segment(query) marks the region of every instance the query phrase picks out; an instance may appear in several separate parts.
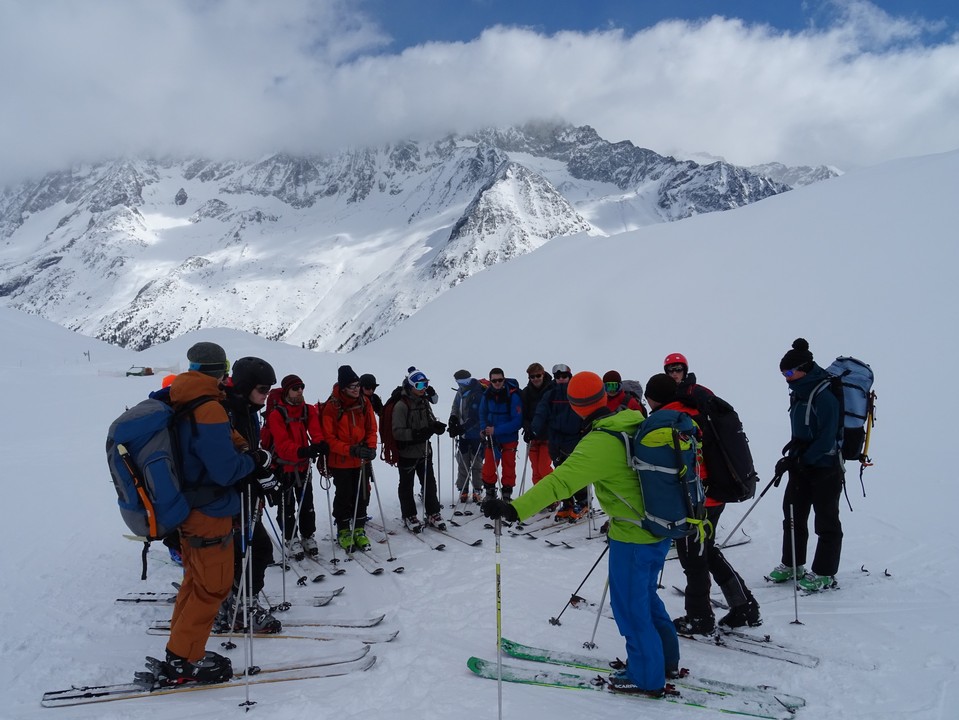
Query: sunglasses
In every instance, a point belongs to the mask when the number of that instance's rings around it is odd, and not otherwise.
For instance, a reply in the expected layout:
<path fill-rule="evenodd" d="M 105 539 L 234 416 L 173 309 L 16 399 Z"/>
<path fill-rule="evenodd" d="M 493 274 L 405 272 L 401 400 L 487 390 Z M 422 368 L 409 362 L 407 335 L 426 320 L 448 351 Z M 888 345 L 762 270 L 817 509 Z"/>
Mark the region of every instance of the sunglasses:
<path fill-rule="evenodd" d="M 490 382 L 494 384 L 499 384 L 504 382 L 506 378 L 492 378 L 491 377 Z"/>
<path fill-rule="evenodd" d="M 355 382 L 345 386 L 345 389 L 350 390 L 359 390 L 360 386 L 359 382 Z"/>
<path fill-rule="evenodd" d="M 558 372 L 553 376 L 557 379 L 569 379 L 572 377 L 570 373 Z"/>
<path fill-rule="evenodd" d="M 620 388 L 621 384 L 618 382 L 605 382 L 605 388 L 606 392 L 614 394 L 618 392 Z"/>
<path fill-rule="evenodd" d="M 297 385 L 293 385 L 288 388 L 292 391 L 300 391 L 304 390 L 305 386 L 304 384 L 295 384 Z"/>
<path fill-rule="evenodd" d="M 271 385 L 257 385 L 254 389 L 261 394 L 265 395 L 269 393 L 271 389 Z"/>
<path fill-rule="evenodd" d="M 415 390 L 426 390 L 428 386 L 428 381 L 417 381 L 412 384 Z"/>
<path fill-rule="evenodd" d="M 684 372 L 686 368 L 682 365 L 671 365 L 666 368 L 666 372 L 669 373 Z"/>
<path fill-rule="evenodd" d="M 541 374 L 532 374 L 528 376 L 530 380 L 539 379 L 543 378 L 543 374 L 539 373 Z"/>

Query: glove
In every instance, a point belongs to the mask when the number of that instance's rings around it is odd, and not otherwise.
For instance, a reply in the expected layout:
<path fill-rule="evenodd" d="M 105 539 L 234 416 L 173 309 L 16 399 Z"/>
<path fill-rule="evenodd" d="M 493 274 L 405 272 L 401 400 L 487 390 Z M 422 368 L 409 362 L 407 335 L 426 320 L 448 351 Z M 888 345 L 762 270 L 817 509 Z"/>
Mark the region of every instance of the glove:
<path fill-rule="evenodd" d="M 514 522 L 518 520 L 518 513 L 512 505 L 500 499 L 495 498 L 491 498 L 485 500 L 481 505 L 481 511 L 485 517 L 495 520 L 501 518 L 507 522 Z"/>
<path fill-rule="evenodd" d="M 773 485 L 778 487 L 783 476 L 788 472 L 792 472 L 799 469 L 800 465 L 799 457 L 794 455 L 788 455 L 780 459 L 777 463 L 775 467 Z"/>
<path fill-rule="evenodd" d="M 431 404 L 436 404 L 438 401 L 438 397 L 435 389 L 430 385 L 426 389 L 425 395 Z"/>
<path fill-rule="evenodd" d="M 413 442 L 425 442 L 433 435 L 433 431 L 431 427 L 416 429 L 412 431 Z"/>
<path fill-rule="evenodd" d="M 453 438 L 457 437 L 462 434 L 462 426 L 458 417 L 454 415 L 451 415 L 447 424 L 447 431 L 450 437 Z"/>
<path fill-rule="evenodd" d="M 350 455 L 363 460 L 373 460 L 376 456 L 376 450 L 373 449 L 361 444 L 358 444 L 350 447 Z"/>
<path fill-rule="evenodd" d="M 272 461 L 272 457 L 269 452 L 261 449 L 248 451 L 247 454 L 253 459 L 255 466 L 251 476 L 255 479 L 263 486 L 263 481 L 271 480 L 270 488 L 275 487 L 277 482 L 270 467 Z"/>
<path fill-rule="evenodd" d="M 267 451 L 262 449 L 248 450 L 247 453 L 253 460 L 256 466 L 261 467 L 269 467 L 272 462 L 272 455 Z"/>
<path fill-rule="evenodd" d="M 328 454 L 329 447 L 327 443 L 324 441 L 320 443 L 314 443 L 306 447 L 297 448 L 297 456 L 302 459 L 314 459 L 326 454 Z"/>
<path fill-rule="evenodd" d="M 528 444 L 532 441 L 533 437 L 532 432 L 527 429 L 523 431 L 522 438 L 524 443 Z"/>
<path fill-rule="evenodd" d="M 440 436 L 445 433 L 447 425 L 439 421 L 434 421 L 432 424 L 432 432 L 437 435 Z"/>

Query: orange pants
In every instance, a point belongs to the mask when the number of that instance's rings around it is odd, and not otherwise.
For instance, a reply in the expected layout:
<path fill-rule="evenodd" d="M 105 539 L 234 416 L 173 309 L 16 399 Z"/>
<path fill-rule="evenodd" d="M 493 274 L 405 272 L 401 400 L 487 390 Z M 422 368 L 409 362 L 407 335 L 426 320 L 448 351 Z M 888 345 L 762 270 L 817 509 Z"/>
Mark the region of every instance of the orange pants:
<path fill-rule="evenodd" d="M 532 469 L 532 483 L 535 485 L 541 479 L 553 471 L 551 460 L 548 449 L 548 442 L 543 440 L 532 440 L 529 446 L 529 457 Z"/>
<path fill-rule="evenodd" d="M 234 545 L 232 539 L 232 517 L 217 518 L 208 516 L 193 509 L 180 528 L 181 550 L 184 572 L 183 582 L 178 593 L 171 622 L 171 629 L 167 650 L 194 663 L 204 656 L 206 644 L 220 606 L 231 590 L 234 576 Z M 225 537 L 225 541 L 201 547 L 195 547 L 196 540 L 204 539 L 213 540 Z"/>
<path fill-rule="evenodd" d="M 502 487 L 514 487 L 516 479 L 516 454 L 518 442 L 502 443 L 501 449 L 502 473 L 500 480 Z M 493 449 L 486 447 L 482 472 L 483 482 L 488 485 L 496 485 L 497 463 Z"/>

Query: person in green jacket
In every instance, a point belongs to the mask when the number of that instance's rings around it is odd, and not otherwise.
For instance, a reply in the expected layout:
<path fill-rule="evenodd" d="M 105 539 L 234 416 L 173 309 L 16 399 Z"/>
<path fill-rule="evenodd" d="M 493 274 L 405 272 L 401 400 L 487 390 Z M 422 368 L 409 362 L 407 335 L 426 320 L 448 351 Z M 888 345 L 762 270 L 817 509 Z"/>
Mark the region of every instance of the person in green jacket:
<path fill-rule="evenodd" d="M 488 518 L 512 521 L 529 518 L 550 504 L 568 497 L 592 483 L 599 504 L 609 517 L 609 589 L 612 609 L 620 634 L 625 637 L 628 662 L 625 671 L 611 675 L 610 690 L 660 697 L 669 690 L 665 684 L 666 677 L 678 677 L 680 656 L 676 630 L 657 592 L 658 581 L 670 544 L 670 540 L 657 537 L 639 526 L 644 507 L 636 472 L 627 463 L 627 456 L 622 439 L 601 430 L 633 435 L 644 418 L 641 412 L 628 409 L 612 414 L 607 407 L 604 383 L 596 373 L 580 371 L 570 380 L 567 393 L 571 407 L 591 428 L 564 463 L 511 503 L 491 498 L 483 503 L 482 511 Z"/>

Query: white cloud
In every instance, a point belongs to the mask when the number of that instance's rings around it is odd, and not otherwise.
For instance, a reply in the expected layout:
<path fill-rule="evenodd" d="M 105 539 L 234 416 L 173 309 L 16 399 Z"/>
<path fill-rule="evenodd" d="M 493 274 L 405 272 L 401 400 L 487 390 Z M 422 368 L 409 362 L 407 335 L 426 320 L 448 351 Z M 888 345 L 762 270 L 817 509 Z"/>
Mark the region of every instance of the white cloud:
<path fill-rule="evenodd" d="M 341 147 L 547 117 L 593 126 L 610 141 L 627 139 L 660 152 L 707 151 L 743 165 L 776 159 L 790 163 L 831 163 L 847 169 L 899 156 L 937 152 L 959 147 L 959 37 L 932 46 L 921 43 L 934 26 L 924 19 L 893 18 L 867 2 L 836 3 L 829 18 L 797 34 L 717 17 L 702 23 L 664 22 L 630 36 L 620 31 L 543 35 L 520 28 L 493 27 L 470 43 L 431 43 L 396 54 L 383 54 L 388 40 L 371 20 L 355 14 L 347 2 L 219 0 L 209 2 L 125 0 L 91 2 L 0 0 L 0 92 L 5 110 L 0 117 L 0 182 L 81 159 L 143 152 L 252 157 L 275 150 L 324 151 Z"/>

